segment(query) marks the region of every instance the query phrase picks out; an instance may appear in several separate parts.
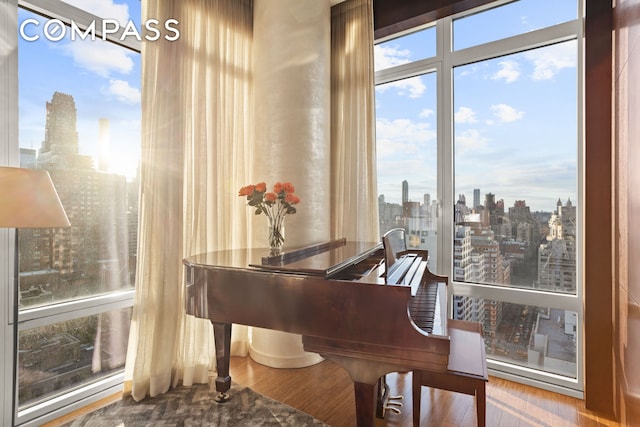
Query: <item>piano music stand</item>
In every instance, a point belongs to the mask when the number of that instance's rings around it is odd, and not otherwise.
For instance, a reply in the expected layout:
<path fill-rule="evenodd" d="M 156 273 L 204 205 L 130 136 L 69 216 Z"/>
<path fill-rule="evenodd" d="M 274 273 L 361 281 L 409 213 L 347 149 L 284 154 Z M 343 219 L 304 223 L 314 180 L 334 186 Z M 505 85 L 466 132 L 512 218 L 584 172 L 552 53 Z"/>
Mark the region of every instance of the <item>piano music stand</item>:
<path fill-rule="evenodd" d="M 388 273 L 392 268 L 399 256 L 407 252 L 405 236 L 405 231 L 401 228 L 395 228 L 390 230 L 383 235 L 382 240 L 384 251 L 384 259 L 386 270 Z"/>

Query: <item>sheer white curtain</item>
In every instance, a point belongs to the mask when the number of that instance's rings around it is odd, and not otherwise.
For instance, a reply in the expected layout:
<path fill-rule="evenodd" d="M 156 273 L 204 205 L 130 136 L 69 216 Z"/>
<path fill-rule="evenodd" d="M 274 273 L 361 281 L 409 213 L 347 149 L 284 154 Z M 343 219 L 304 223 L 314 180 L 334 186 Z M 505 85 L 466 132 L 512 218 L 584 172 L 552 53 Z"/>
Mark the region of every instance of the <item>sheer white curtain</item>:
<path fill-rule="evenodd" d="M 374 79 L 373 56 L 373 11 L 372 0 L 348 0 L 332 7 L 331 86 L 331 147 L 332 205 L 332 230 L 334 238 L 345 237 L 349 240 L 380 241 L 379 229 L 376 176 Z"/>
<path fill-rule="evenodd" d="M 140 222 L 136 292 L 125 377 L 125 390 L 138 400 L 165 392 L 181 379 L 185 385 L 207 381 L 209 369 L 216 364 L 210 321 L 185 316 L 182 258 L 192 254 L 223 248 L 244 247 L 248 245 L 248 211 L 237 194 L 240 187 L 250 182 L 251 152 L 248 148 L 252 139 L 251 62 L 252 5 L 250 0 L 186 0 L 180 1 L 148 0 L 143 3 L 143 19 L 155 18 L 162 22 L 170 18 L 179 20 L 180 38 L 172 43 L 163 39 L 143 45 L 143 103 Z M 246 355 L 246 331 L 235 326 L 236 344 L 232 350 Z"/>
<path fill-rule="evenodd" d="M 125 371 L 125 391 L 137 400 L 163 393 L 180 380 L 186 385 L 207 381 L 208 372 L 216 362 L 211 329 L 209 321 L 185 316 L 182 258 L 191 254 L 224 248 L 245 247 L 251 244 L 251 211 L 237 194 L 240 187 L 253 182 L 253 107 L 251 50 L 252 46 L 252 0 L 143 0 L 143 19 L 179 20 L 180 39 L 171 43 L 163 39 L 143 44 L 143 127 L 140 178 L 141 194 L 136 295 Z M 332 234 L 357 240 L 379 240 L 375 163 L 373 80 L 373 37 L 371 0 L 349 0 L 332 9 L 332 89 L 331 116 Z M 246 354 L 247 340 L 246 328 L 233 325 L 232 354 Z"/>

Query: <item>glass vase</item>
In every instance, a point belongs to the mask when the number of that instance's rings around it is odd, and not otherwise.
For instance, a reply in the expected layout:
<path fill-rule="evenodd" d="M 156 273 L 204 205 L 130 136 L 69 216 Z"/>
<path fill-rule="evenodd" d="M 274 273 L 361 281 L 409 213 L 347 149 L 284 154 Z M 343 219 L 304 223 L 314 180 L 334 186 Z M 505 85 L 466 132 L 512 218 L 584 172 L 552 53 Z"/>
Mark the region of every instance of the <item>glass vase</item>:
<path fill-rule="evenodd" d="M 270 248 L 270 255 L 281 255 L 285 237 L 284 232 L 284 216 L 280 217 L 268 217 L 268 241 Z"/>

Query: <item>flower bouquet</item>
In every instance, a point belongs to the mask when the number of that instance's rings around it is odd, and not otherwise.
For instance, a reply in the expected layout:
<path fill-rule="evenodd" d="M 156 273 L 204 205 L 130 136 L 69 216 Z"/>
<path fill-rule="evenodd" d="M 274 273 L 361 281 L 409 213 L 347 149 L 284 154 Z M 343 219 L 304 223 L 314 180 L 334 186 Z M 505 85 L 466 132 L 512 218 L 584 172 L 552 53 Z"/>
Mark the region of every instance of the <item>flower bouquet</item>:
<path fill-rule="evenodd" d="M 281 253 L 284 242 L 284 223 L 285 215 L 297 213 L 294 205 L 298 204 L 300 200 L 294 193 L 294 186 L 288 182 L 283 183 L 277 182 L 274 186 L 272 192 L 267 192 L 267 188 L 266 183 L 261 182 L 257 184 L 245 186 L 240 189 L 239 196 L 246 196 L 248 206 L 254 207 L 256 215 L 264 213 L 268 220 L 269 232 L 269 243 L 272 255 L 276 255 Z"/>

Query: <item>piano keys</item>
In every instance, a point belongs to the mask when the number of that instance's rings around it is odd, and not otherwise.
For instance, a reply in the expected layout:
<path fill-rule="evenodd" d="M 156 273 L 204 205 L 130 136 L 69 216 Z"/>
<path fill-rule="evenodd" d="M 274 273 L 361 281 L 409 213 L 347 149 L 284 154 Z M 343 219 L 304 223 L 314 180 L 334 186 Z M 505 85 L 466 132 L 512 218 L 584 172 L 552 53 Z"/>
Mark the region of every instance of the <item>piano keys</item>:
<path fill-rule="evenodd" d="M 305 351 L 315 352 L 335 361 L 348 371 L 354 382 L 358 426 L 372 426 L 377 380 L 388 372 L 419 370 L 442 372 L 447 370 L 450 342 L 446 327 L 446 308 L 441 308 L 446 299 L 446 277 L 433 275 L 426 267 L 416 277 L 418 283 L 387 283 L 383 245 L 378 242 L 350 242 L 340 240 L 286 253 L 277 258 L 265 257 L 265 249 L 226 250 L 197 255 L 185 259 L 186 297 L 186 314 L 210 320 L 213 324 L 216 348 L 218 400 L 224 401 L 231 384 L 229 368 L 231 325 L 234 323 L 301 334 Z M 428 291 L 441 302 L 428 311 L 441 318 L 432 320 L 431 333 L 419 328 L 409 316 L 410 306 L 416 295 L 423 293 L 419 284 L 435 283 L 435 290 Z M 424 256 L 424 251 L 408 252 L 413 255 Z"/>

